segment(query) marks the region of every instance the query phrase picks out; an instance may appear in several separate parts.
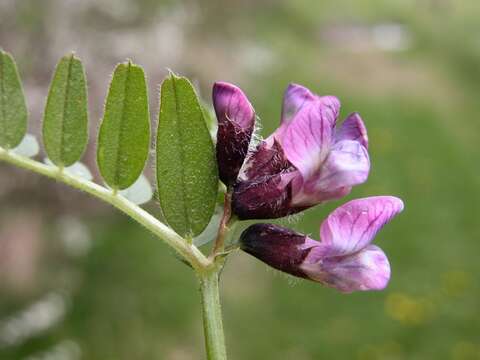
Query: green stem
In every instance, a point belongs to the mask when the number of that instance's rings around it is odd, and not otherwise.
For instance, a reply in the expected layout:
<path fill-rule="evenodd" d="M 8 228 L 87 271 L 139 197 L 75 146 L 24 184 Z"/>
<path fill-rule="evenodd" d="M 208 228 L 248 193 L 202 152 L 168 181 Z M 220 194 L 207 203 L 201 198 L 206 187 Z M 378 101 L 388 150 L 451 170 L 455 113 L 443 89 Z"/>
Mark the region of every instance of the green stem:
<path fill-rule="evenodd" d="M 217 270 L 200 275 L 200 288 L 202 303 L 205 344 L 207 356 L 208 360 L 227 360 L 223 327 L 222 320 L 221 307 L 219 295 L 219 271 Z"/>
<path fill-rule="evenodd" d="M 67 172 L 63 171 L 59 171 L 59 168 L 41 163 L 6 150 L 0 147 L 0 160 L 62 182 L 72 187 L 85 192 L 110 204 L 131 217 L 152 232 L 158 237 L 164 241 L 174 249 L 198 271 L 203 271 L 208 268 L 212 267 L 212 262 L 195 246 L 187 242 L 171 229 L 149 213 L 117 193 L 111 190 L 90 181 L 71 175 Z"/>

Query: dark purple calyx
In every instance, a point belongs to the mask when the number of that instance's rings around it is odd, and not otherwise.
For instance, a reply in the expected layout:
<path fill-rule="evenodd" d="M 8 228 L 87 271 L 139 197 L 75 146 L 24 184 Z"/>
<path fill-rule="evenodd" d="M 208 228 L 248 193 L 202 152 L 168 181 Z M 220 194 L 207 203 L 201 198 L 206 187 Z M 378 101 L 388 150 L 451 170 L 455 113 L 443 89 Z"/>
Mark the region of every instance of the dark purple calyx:
<path fill-rule="evenodd" d="M 237 178 L 238 174 L 247 154 L 251 137 L 253 131 L 253 127 L 245 129 L 242 128 L 229 119 L 226 119 L 218 123 L 216 154 L 219 167 L 219 177 L 227 186 L 233 184 Z"/>
<path fill-rule="evenodd" d="M 300 175 L 295 168 L 286 158 L 280 144 L 275 139 L 270 147 L 265 140 L 261 143 L 247 161 L 244 172 L 240 177 L 239 181 L 235 184 L 232 199 L 232 208 L 235 214 L 241 219 L 270 219 L 283 217 L 297 212 L 304 209 L 291 206 L 292 198 L 292 183 L 293 179 Z"/>
<path fill-rule="evenodd" d="M 212 98 L 218 124 L 216 151 L 220 179 L 229 187 L 236 181 L 238 174 L 247 154 L 255 122 L 255 113 L 253 108 L 248 99 L 241 89 L 232 84 L 224 82 L 218 82 L 213 85 Z"/>
<path fill-rule="evenodd" d="M 242 176 L 248 180 L 254 180 L 266 176 L 270 176 L 291 171 L 295 169 L 285 156 L 284 152 L 279 142 L 275 139 L 273 139 L 273 143 L 270 147 L 266 141 L 262 141 L 257 147 L 252 155 L 247 161 L 245 168 L 245 174 Z"/>
<path fill-rule="evenodd" d="M 291 209 L 290 207 L 292 195 L 292 184 L 282 185 L 283 181 L 280 174 L 274 176 L 266 176 L 250 181 L 246 181 L 235 184 L 232 199 L 232 207 L 233 211 L 241 220 L 254 219 L 269 219 L 282 217 L 291 214 Z"/>
<path fill-rule="evenodd" d="M 262 261 L 274 268 L 298 277 L 306 278 L 306 275 L 300 270 L 300 266 L 311 249 L 305 246 L 307 237 L 294 231 L 271 224 L 254 224 L 245 230 L 242 234 L 240 240 L 240 246 L 242 250 Z"/>

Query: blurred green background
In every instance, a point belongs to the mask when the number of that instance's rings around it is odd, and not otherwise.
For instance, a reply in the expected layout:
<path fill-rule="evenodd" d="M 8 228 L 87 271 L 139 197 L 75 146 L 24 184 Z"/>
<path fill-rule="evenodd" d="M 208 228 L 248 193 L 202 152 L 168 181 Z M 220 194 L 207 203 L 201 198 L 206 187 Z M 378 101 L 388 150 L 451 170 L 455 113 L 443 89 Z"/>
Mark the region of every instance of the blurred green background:
<path fill-rule="evenodd" d="M 392 268 L 392 280 L 386 291 L 343 295 L 312 282 L 292 280 L 241 252 L 231 257 L 222 277 L 222 292 L 227 342 L 231 359 L 480 359 L 480 228 L 477 218 L 480 208 L 479 138 L 480 122 L 480 3 L 475 0 L 345 0 L 327 1 L 305 0 L 188 1 L 122 0 L 0 0 L 0 46 L 15 55 L 24 82 L 30 113 L 29 131 L 38 135 L 45 98 L 54 65 L 63 54 L 74 50 L 86 65 L 90 93 L 91 141 L 85 160 L 94 169 L 94 140 L 111 71 L 117 62 L 130 58 L 144 66 L 149 76 L 152 116 L 157 114 L 158 85 L 170 68 L 193 79 L 208 102 L 213 81 L 222 80 L 236 83 L 246 91 L 262 121 L 264 137 L 276 128 L 279 121 L 282 94 L 289 81 L 303 84 L 320 94 L 335 94 L 342 100 L 342 117 L 355 110 L 361 113 L 369 131 L 372 166 L 369 182 L 355 188 L 349 198 L 385 194 L 397 195 L 406 201 L 406 211 L 378 234 L 376 242 L 388 253 Z M 204 355 L 199 298 L 193 273 L 173 256 L 168 248 L 140 227 L 112 209 L 66 187 L 0 163 L 0 359 L 101 359 L 203 359 Z M 301 216 L 284 222 L 317 238 L 320 221 L 345 199 L 312 209 Z M 157 214 L 158 207 L 153 201 L 146 207 Z"/>

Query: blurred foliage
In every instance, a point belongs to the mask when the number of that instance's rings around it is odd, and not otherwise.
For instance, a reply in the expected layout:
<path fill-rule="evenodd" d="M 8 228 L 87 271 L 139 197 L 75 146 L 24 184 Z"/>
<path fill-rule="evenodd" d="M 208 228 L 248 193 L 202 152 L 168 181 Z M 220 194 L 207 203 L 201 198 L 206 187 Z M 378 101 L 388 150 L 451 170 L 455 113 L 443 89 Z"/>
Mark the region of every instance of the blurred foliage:
<path fill-rule="evenodd" d="M 359 110 L 369 129 L 372 170 L 368 183 L 355 189 L 349 198 L 389 193 L 403 198 L 407 209 L 376 237 L 392 263 L 392 282 L 385 292 L 343 295 L 314 283 L 294 280 L 273 271 L 243 253 L 234 254 L 226 267 L 222 282 L 227 341 L 232 359 L 480 359 L 480 321 L 479 250 L 480 175 L 476 160 L 479 156 L 480 32 L 480 4 L 475 0 L 255 1 L 155 1 L 5 0 L 0 3 L 0 45 L 15 55 L 25 86 L 34 133 L 40 118 L 52 69 L 57 58 L 73 49 L 86 61 L 93 119 L 98 119 L 113 64 L 129 57 L 146 68 L 152 95 L 169 67 L 195 79 L 207 101 L 213 80 L 233 81 L 245 90 L 262 120 L 264 136 L 278 125 L 282 92 L 290 80 L 306 85 L 320 94 L 336 94 L 342 101 L 342 117 Z M 20 288 L 5 264 L 16 263 L 7 254 L 25 254 L 2 245 L 0 257 L 0 359 L 51 359 L 54 353 L 64 353 L 66 359 L 195 359 L 203 357 L 199 301 L 195 280 L 189 269 L 174 258 L 163 244 L 120 215 L 61 186 L 0 165 L 0 245 L 8 241 L 18 246 L 27 238 L 39 249 L 32 284 Z M 63 299 L 62 318 L 48 328 L 11 344 L 5 344 L 6 328 L 25 311 L 52 291 Z M 66 213 L 81 221 L 91 235 L 90 249 L 80 256 L 66 255 L 65 240 L 73 230 L 68 220 L 63 232 L 57 230 Z M 307 211 L 302 217 L 283 221 L 317 238 L 320 221 L 343 200 Z M 13 217 L 33 230 L 31 234 L 8 233 Z M 157 109 L 156 96 L 152 96 L 152 109 Z"/>

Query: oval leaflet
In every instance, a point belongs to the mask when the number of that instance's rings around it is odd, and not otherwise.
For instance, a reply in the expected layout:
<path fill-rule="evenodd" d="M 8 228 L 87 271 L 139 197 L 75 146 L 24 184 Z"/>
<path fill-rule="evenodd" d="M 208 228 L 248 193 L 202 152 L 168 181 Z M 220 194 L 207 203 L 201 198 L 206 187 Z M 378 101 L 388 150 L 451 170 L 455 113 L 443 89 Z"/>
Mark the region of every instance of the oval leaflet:
<path fill-rule="evenodd" d="M 120 64 L 115 69 L 108 93 L 104 115 L 99 132 L 97 154 L 97 160 L 101 174 L 107 185 L 116 190 L 126 189 L 136 181 L 142 172 L 148 156 L 150 141 L 150 124 L 147 89 L 144 71 L 140 66 L 128 62 Z"/>
<path fill-rule="evenodd" d="M 27 121 L 28 113 L 24 94 L 16 64 L 12 56 L 8 53 L 0 49 L 0 146 L 6 149 L 11 149 L 19 145 L 26 133 L 27 127 Z"/>
<path fill-rule="evenodd" d="M 79 160 L 83 154 L 88 142 L 88 121 L 87 98 L 86 79 L 84 70 L 81 61 L 72 54 L 62 58 L 57 65 L 51 84 L 44 113 L 43 130 L 43 139 L 46 151 L 49 158 L 56 166 L 67 167 L 73 164 Z"/>
<path fill-rule="evenodd" d="M 216 163 L 213 143 L 208 129 L 205 122 L 204 115 L 193 87 L 186 78 L 171 74 L 162 82 L 156 152 L 157 159 L 156 163 L 157 183 L 160 202 L 163 213 L 169 225 L 178 233 L 183 236 L 195 236 L 201 233 L 209 223 L 214 211 L 218 188 L 218 172 Z"/>

